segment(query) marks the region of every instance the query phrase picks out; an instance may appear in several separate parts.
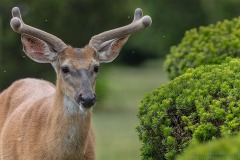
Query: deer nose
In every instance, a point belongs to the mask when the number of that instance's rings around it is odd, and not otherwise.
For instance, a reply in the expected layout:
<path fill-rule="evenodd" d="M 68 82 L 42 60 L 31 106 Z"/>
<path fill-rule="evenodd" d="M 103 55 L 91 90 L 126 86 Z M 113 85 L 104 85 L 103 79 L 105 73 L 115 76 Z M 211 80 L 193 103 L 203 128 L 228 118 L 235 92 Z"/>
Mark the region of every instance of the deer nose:
<path fill-rule="evenodd" d="M 84 108 L 88 109 L 92 107 L 95 103 L 96 101 L 96 97 L 95 93 L 79 93 L 78 98 L 78 103 L 81 104 Z"/>

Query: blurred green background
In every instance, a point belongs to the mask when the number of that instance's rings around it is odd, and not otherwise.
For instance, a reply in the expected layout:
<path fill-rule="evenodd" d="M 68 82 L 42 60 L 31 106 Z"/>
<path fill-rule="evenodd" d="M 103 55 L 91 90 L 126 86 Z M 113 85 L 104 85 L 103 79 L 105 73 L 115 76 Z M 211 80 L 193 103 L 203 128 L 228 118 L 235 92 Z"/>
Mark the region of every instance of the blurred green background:
<path fill-rule="evenodd" d="M 27 0 L 0 0 L 0 91 L 7 87 L 16 79 L 27 77 L 33 77 L 46 79 L 54 83 L 55 79 L 55 73 L 49 64 L 38 64 L 26 57 L 22 51 L 20 39 L 20 35 L 12 31 L 9 25 L 12 7 L 16 6 L 20 7 L 24 21 L 29 24 L 58 36 L 64 41 L 74 47 L 82 47 L 87 44 L 92 36 L 101 32 L 127 24 L 132 21 L 134 10 L 139 7 L 143 9 L 144 15 L 149 14 L 152 18 L 153 22 L 151 27 L 144 31 L 131 36 L 117 60 L 110 64 L 103 64 L 101 69 L 97 87 L 98 95 L 98 102 L 94 110 L 94 125 L 96 136 L 97 160 L 127 160 L 140 159 L 140 144 L 137 133 L 135 129 L 138 123 L 136 116 L 139 102 L 143 97 L 145 92 L 148 92 L 164 83 L 168 81 L 167 76 L 162 66 L 165 56 L 169 51 L 170 47 L 179 43 L 186 30 L 208 24 L 215 23 L 220 20 L 233 18 L 240 15 L 240 0 L 180 0 L 120 0 L 116 1 L 102 0 L 43 0 L 39 1 Z"/>

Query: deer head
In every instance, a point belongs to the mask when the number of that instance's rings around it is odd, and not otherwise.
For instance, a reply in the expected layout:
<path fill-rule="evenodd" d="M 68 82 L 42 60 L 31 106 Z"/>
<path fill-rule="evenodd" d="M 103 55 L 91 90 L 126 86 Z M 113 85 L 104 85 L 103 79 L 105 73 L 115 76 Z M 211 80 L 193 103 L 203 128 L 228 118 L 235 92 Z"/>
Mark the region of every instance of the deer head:
<path fill-rule="evenodd" d="M 101 33 L 92 37 L 88 45 L 80 49 L 74 48 L 66 44 L 60 39 L 48 33 L 25 24 L 22 19 L 19 8 L 15 7 L 12 10 L 13 19 L 12 17 L 10 24 L 15 32 L 22 34 L 21 39 L 24 52 L 33 60 L 40 63 L 51 63 L 57 74 L 57 86 L 63 95 L 72 100 L 83 108 L 88 109 L 92 107 L 96 101 L 95 88 L 96 80 L 99 69 L 99 64 L 104 62 L 105 63 L 113 61 L 118 55 L 121 49 L 128 39 L 131 34 L 141 30 L 151 25 L 151 18 L 148 16 L 142 16 L 142 9 L 135 9 L 134 19 L 131 24 L 118 28 Z"/>

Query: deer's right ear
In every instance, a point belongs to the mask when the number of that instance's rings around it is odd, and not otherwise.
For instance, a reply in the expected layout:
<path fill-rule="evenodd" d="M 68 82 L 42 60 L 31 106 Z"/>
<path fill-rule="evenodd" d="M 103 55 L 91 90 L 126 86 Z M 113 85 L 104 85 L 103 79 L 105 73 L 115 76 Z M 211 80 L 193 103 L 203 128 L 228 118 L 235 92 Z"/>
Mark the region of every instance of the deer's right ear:
<path fill-rule="evenodd" d="M 129 37 L 130 36 L 127 36 L 120 38 L 107 41 L 108 42 L 105 42 L 99 46 L 99 50 L 97 52 L 100 64 L 101 63 L 107 63 L 113 61 L 119 54 L 119 53 L 124 45 L 127 41 Z"/>
<path fill-rule="evenodd" d="M 21 39 L 23 45 L 23 49 L 24 51 L 27 55 L 28 56 L 35 61 L 41 63 L 49 63 L 53 61 L 56 58 L 57 54 L 48 44 L 41 40 L 32 36 L 26 34 L 22 34 Z"/>

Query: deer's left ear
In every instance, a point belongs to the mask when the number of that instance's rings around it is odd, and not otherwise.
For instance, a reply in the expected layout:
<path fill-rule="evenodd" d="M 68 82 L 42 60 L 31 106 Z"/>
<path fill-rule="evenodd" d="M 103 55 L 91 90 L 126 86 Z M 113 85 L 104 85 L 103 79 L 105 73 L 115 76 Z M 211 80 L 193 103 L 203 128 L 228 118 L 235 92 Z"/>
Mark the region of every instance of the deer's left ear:
<path fill-rule="evenodd" d="M 118 39 L 116 39 L 110 40 L 105 42 L 100 45 L 98 50 L 97 51 L 98 56 L 100 64 L 101 63 L 107 63 L 113 61 L 119 54 L 119 53 L 124 45 L 127 41 L 129 37 L 129 35 Z"/>
<path fill-rule="evenodd" d="M 56 58 L 57 54 L 48 44 L 41 40 L 37 38 L 26 34 L 22 34 L 21 39 L 23 46 L 23 50 L 26 54 L 29 57 L 35 61 L 41 63 L 50 63 Z"/>

